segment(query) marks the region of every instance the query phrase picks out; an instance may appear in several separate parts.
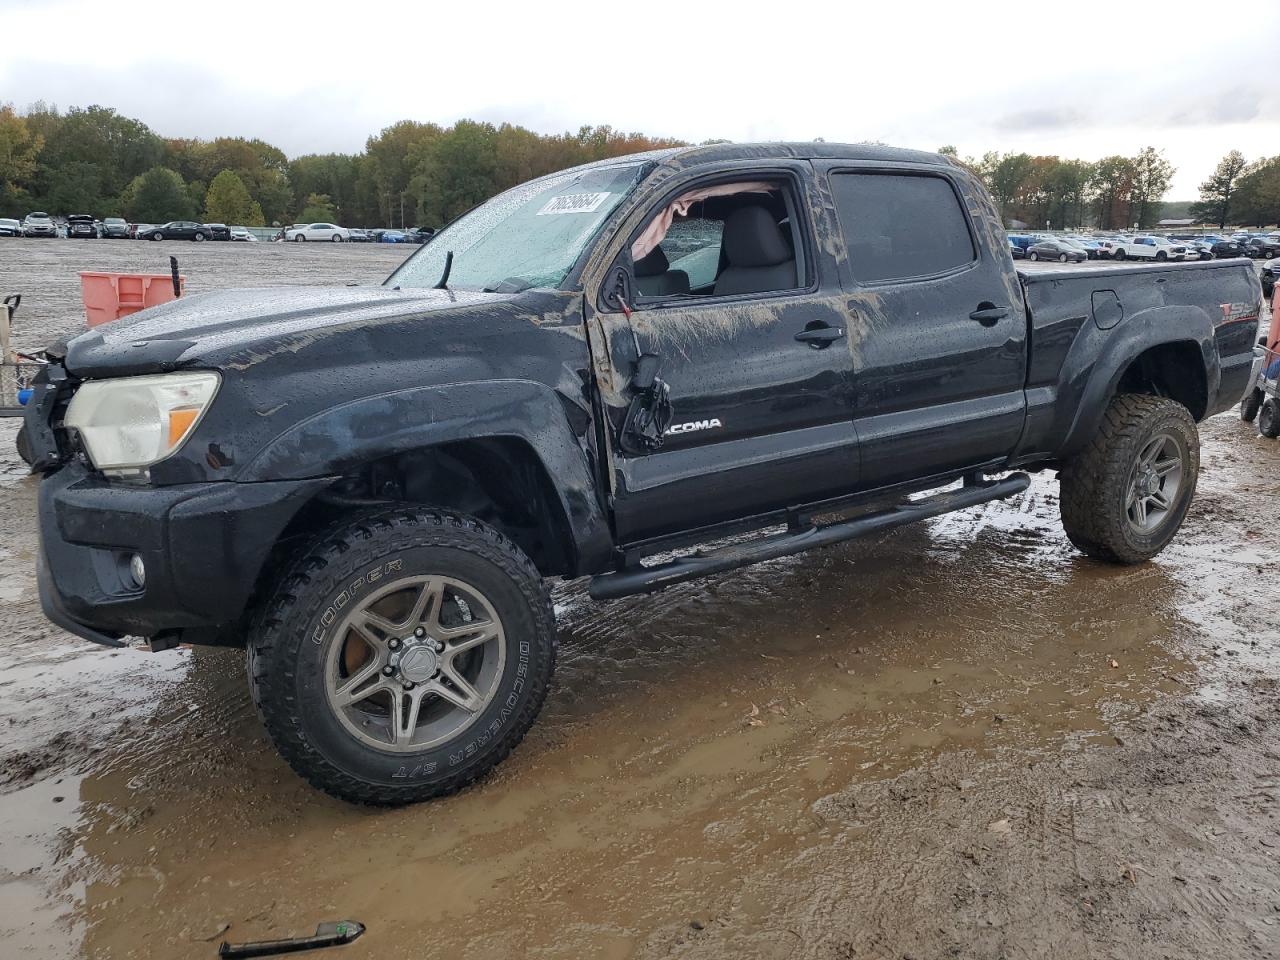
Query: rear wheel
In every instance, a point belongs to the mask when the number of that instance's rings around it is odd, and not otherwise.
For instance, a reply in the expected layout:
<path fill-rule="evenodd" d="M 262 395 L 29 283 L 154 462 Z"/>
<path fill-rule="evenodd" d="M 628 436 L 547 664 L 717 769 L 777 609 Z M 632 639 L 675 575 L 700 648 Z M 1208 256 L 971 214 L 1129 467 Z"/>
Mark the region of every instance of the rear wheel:
<path fill-rule="evenodd" d="M 529 559 L 500 533 L 472 518 L 433 510 L 407 508 L 362 516 L 329 530 L 280 579 L 251 627 L 248 663 L 252 693 L 268 732 L 289 764 L 316 787 L 347 801 L 384 805 L 404 804 L 452 793 L 487 773 L 515 747 L 539 713 L 554 666 L 556 641 L 554 617 L 540 575 Z"/>
<path fill-rule="evenodd" d="M 163 239 L 163 235 L 159 232 L 151 234 L 150 239 L 154 241 L 159 241 Z"/>
<path fill-rule="evenodd" d="M 331 238 L 331 242 L 342 242 L 343 238 L 338 234 L 334 234 Z"/>
<path fill-rule="evenodd" d="M 1241 419 L 1245 422 L 1253 422 L 1257 416 L 1263 400 L 1264 396 L 1261 390 L 1255 387 L 1250 390 L 1241 401 L 1240 410 Z"/>
<path fill-rule="evenodd" d="M 206 239 L 203 233 L 198 232 L 193 235 L 193 240 L 197 242 L 202 242 Z"/>
<path fill-rule="evenodd" d="M 1273 397 L 1269 397 L 1262 403 L 1258 418 L 1258 426 L 1260 434 L 1266 438 L 1273 439 L 1280 435 L 1280 401 Z"/>
<path fill-rule="evenodd" d="M 1121 393 L 1110 401 L 1096 436 L 1084 450 L 1066 463 L 1060 473 L 1060 510 L 1064 528 L 1071 542 L 1090 557 L 1120 563 L 1140 563 L 1160 553 L 1178 531 L 1194 494 L 1199 472 L 1199 440 L 1195 422 L 1187 408 L 1168 398 Z"/>

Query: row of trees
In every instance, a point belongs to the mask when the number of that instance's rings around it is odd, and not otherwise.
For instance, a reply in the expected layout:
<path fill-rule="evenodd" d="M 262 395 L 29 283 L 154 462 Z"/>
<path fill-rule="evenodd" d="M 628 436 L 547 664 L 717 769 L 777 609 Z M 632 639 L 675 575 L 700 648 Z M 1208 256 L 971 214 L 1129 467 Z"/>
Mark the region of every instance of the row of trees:
<path fill-rule="evenodd" d="M 308 155 L 290 160 L 279 148 L 260 140 L 228 137 L 211 140 L 162 138 L 141 122 L 99 105 L 65 111 L 39 102 L 21 113 L 11 105 L 0 105 L 0 216 L 21 216 L 35 208 L 58 214 L 82 212 L 146 222 L 193 219 L 249 225 L 326 221 L 374 225 L 439 225 L 499 191 L 528 179 L 581 163 L 681 143 L 675 140 L 620 133 L 607 126 L 585 127 L 575 133 L 547 136 L 510 124 L 496 125 L 463 120 L 450 127 L 404 120 L 369 138 L 363 153 Z"/>
<path fill-rule="evenodd" d="M 1211 176 L 1200 186 L 1200 200 L 1191 206 L 1191 215 L 1202 222 L 1215 223 L 1222 227 L 1229 223 L 1260 225 L 1280 223 L 1280 156 L 1265 158 L 1249 163 L 1239 151 L 1233 149 L 1219 162 Z"/>
<path fill-rule="evenodd" d="M 1161 217 L 1162 201 L 1176 170 L 1154 147 L 1146 147 L 1133 157 L 1115 155 L 1092 161 L 1016 153 L 987 152 L 980 159 L 968 158 L 960 160 L 984 180 L 1007 225 L 1076 227 L 1095 226 L 1104 229 L 1118 229 L 1137 224 L 1150 227 Z M 941 152 L 956 156 L 954 147 L 942 147 Z"/>
<path fill-rule="evenodd" d="M 262 140 L 228 137 L 211 140 L 162 138 L 140 121 L 99 105 L 62 111 L 39 102 L 23 111 L 0 104 L 0 216 L 21 216 L 32 209 L 123 216 L 138 223 L 191 219 L 249 225 L 331 221 L 354 225 L 439 225 L 501 190 L 530 178 L 585 162 L 678 144 L 676 140 L 621 133 L 607 126 L 584 127 L 577 132 L 545 136 L 515 125 L 460 121 L 450 126 L 404 120 L 369 138 L 360 154 L 317 154 L 289 159 L 280 149 Z M 1133 157 L 1109 156 L 1097 161 L 993 152 L 960 161 L 984 178 L 1008 225 L 1118 228 L 1155 225 L 1175 169 L 1156 148 L 1146 147 Z M 1206 182 L 1191 214 L 1207 222 L 1262 224 L 1280 221 L 1280 155 L 1248 163 L 1238 151 L 1230 152 Z"/>

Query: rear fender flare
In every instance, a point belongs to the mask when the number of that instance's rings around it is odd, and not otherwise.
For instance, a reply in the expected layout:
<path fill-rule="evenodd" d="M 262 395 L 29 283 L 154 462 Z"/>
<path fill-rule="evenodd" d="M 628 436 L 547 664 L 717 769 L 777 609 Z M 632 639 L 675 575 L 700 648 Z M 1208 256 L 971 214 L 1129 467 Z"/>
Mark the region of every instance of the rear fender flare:
<path fill-rule="evenodd" d="M 595 492 L 597 487 L 586 452 L 573 432 L 559 396 L 547 385 L 525 380 L 500 380 L 408 388 L 340 404 L 292 426 L 256 454 L 237 479 L 244 481 L 337 476 L 370 461 L 451 442 L 487 438 L 517 438 L 528 444 L 550 477 L 571 538 L 571 555 L 579 572 L 589 572 L 608 563 L 613 546 L 609 523 Z"/>
<path fill-rule="evenodd" d="M 1064 368 L 1059 400 L 1068 399 L 1073 392 L 1080 397 L 1060 455 L 1065 458 L 1079 451 L 1096 434 L 1106 409 L 1125 372 L 1136 359 L 1150 348 L 1178 343 L 1194 343 L 1199 350 L 1204 367 L 1207 392 L 1206 401 L 1218 391 L 1220 375 L 1213 320 L 1201 309 L 1193 306 L 1175 305 L 1149 308 L 1124 319 L 1115 327 L 1102 333 L 1103 339 L 1098 339 L 1100 331 L 1090 323 L 1092 336 L 1080 339 L 1076 344 L 1086 351 L 1099 350 L 1091 369 L 1082 365 L 1073 370 L 1070 356 Z M 1070 385 L 1074 381 L 1084 384 L 1077 391 Z"/>

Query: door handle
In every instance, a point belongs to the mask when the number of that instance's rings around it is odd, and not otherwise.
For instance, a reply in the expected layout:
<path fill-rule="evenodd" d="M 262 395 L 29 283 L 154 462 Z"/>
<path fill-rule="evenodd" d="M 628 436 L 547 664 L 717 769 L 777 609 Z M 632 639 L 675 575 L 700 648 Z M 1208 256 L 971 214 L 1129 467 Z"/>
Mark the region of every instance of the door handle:
<path fill-rule="evenodd" d="M 979 304 L 979 308 L 969 314 L 969 318 L 978 322 L 987 327 L 993 326 L 1011 313 L 1008 307 L 997 307 L 989 303 Z"/>
<path fill-rule="evenodd" d="M 808 344 L 815 349 L 822 349 L 837 340 L 842 339 L 845 335 L 844 329 L 840 327 L 833 327 L 825 324 L 803 330 L 795 335 L 794 340 Z"/>

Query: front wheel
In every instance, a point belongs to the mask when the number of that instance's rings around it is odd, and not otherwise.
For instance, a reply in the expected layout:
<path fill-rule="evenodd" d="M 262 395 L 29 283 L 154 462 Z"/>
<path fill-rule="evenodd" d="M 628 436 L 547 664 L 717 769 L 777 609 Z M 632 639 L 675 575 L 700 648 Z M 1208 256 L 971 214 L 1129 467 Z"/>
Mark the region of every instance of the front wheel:
<path fill-rule="evenodd" d="M 1068 256 L 1065 254 L 1060 254 L 1058 260 L 1062 263 L 1066 263 L 1068 260 Z"/>
<path fill-rule="evenodd" d="M 349 802 L 396 806 L 453 793 L 490 771 L 519 743 L 541 708 L 554 667 L 556 644 L 554 617 L 540 575 L 528 557 L 498 532 L 470 517 L 435 510 L 406 508 L 365 515 L 338 525 L 320 537 L 280 579 L 251 625 L 248 666 L 253 697 L 269 734 L 288 763 L 316 787 Z"/>
<path fill-rule="evenodd" d="M 1033 261 L 1037 261 L 1039 258 L 1037 253 L 1033 251 L 1027 254 L 1027 259 Z"/>
<path fill-rule="evenodd" d="M 1155 259 L 1162 262 L 1167 260 L 1167 253 L 1162 250 L 1157 252 Z"/>
<path fill-rule="evenodd" d="M 1112 259 L 1119 261 L 1122 261 L 1126 259 L 1126 252 L 1122 249 L 1116 249 L 1112 255 Z"/>
<path fill-rule="evenodd" d="M 1274 439 L 1280 436 L 1280 401 L 1273 397 L 1269 397 L 1262 403 L 1258 419 L 1259 434 L 1269 439 Z"/>
<path fill-rule="evenodd" d="M 294 242 L 305 242 L 306 239 L 304 235 L 298 234 L 293 238 Z"/>
<path fill-rule="evenodd" d="M 1187 408 L 1169 398 L 1122 393 L 1111 400 L 1095 437 L 1085 449 L 1065 463 L 1060 473 L 1060 511 L 1064 528 L 1071 542 L 1090 557 L 1125 564 L 1139 563 L 1157 555 L 1176 535 L 1192 500 L 1199 472 L 1199 439 L 1195 422 Z"/>

